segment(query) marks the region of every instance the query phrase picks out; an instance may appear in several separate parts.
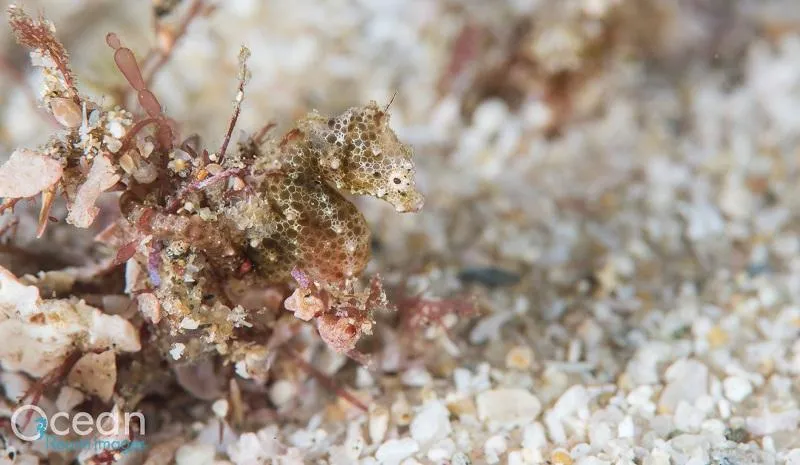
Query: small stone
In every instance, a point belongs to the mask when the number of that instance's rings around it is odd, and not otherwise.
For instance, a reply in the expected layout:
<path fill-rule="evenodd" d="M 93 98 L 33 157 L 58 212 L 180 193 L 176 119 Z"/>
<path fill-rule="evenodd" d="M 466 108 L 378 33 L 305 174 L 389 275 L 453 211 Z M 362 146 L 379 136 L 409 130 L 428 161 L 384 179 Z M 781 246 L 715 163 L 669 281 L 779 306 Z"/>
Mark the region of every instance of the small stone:
<path fill-rule="evenodd" d="M 650 452 L 649 457 L 645 458 L 644 465 L 670 465 L 671 461 L 669 453 L 661 449 L 652 449 Z"/>
<path fill-rule="evenodd" d="M 357 423 L 350 423 L 347 429 L 347 436 L 343 444 L 331 447 L 329 451 L 329 465 L 350 465 L 357 462 L 363 451 L 365 444 L 361 429 L 361 425 Z"/>
<path fill-rule="evenodd" d="M 798 423 L 800 423 L 800 410 L 796 409 L 793 409 L 781 412 L 767 412 L 760 416 L 755 416 L 747 417 L 746 422 L 746 427 L 749 433 L 756 436 L 766 436 L 781 431 L 796 431 Z"/>
<path fill-rule="evenodd" d="M 139 310 L 145 318 L 155 324 L 157 324 L 161 319 L 161 307 L 155 295 L 151 293 L 143 293 L 138 296 L 137 301 Z"/>
<path fill-rule="evenodd" d="M 432 461 L 438 463 L 450 459 L 453 455 L 456 449 L 456 445 L 452 439 L 448 438 L 440 441 L 428 450 L 427 454 L 427 458 Z"/>
<path fill-rule="evenodd" d="M 499 460 L 499 456 L 503 454 L 507 449 L 507 442 L 504 436 L 500 435 L 492 435 L 484 444 L 484 453 L 487 457 L 492 457 L 495 463 Z"/>
<path fill-rule="evenodd" d="M 411 411 L 407 400 L 402 392 L 391 406 L 391 410 L 392 418 L 397 425 L 402 426 L 408 425 L 411 420 Z"/>
<path fill-rule="evenodd" d="M 425 404 L 422 409 L 414 418 L 410 425 L 410 433 L 413 439 L 424 449 L 436 442 L 448 436 L 451 431 L 451 427 L 449 417 L 449 412 L 445 406 L 440 402 L 436 401 L 432 401 Z"/>
<path fill-rule="evenodd" d="M 610 465 L 613 463 L 606 460 L 602 460 L 596 457 L 588 456 L 589 457 L 584 457 L 580 459 L 576 462 L 576 465 Z"/>
<path fill-rule="evenodd" d="M 382 442 L 387 432 L 389 421 L 389 413 L 386 408 L 379 406 L 375 406 L 369 413 L 369 419 L 368 432 L 372 444 L 376 444 Z"/>
<path fill-rule="evenodd" d="M 473 328 L 469 336 L 469 342 L 474 345 L 478 345 L 498 338 L 501 328 L 514 317 L 514 313 L 509 311 L 495 313 L 480 320 Z"/>
<path fill-rule="evenodd" d="M 183 329 L 192 330 L 197 329 L 199 326 L 199 322 L 190 317 L 184 317 L 180 323 L 180 327 Z"/>
<path fill-rule="evenodd" d="M 56 121 L 63 126 L 69 128 L 76 128 L 81 126 L 82 122 L 82 114 L 81 107 L 71 99 L 67 98 L 53 98 L 50 102 L 51 110 Z"/>
<path fill-rule="evenodd" d="M 750 440 L 750 436 L 748 432 L 745 428 L 741 427 L 735 428 L 729 428 L 725 430 L 724 436 L 727 440 L 739 443 L 745 443 Z"/>
<path fill-rule="evenodd" d="M 230 179 L 229 184 L 231 189 L 235 191 L 240 191 L 245 188 L 246 184 L 245 183 L 240 177 L 236 176 L 232 176 Z"/>
<path fill-rule="evenodd" d="M 709 344 L 713 348 L 718 348 L 725 345 L 728 341 L 728 334 L 723 329 L 718 326 L 715 326 L 710 329 L 706 335 L 706 338 Z"/>
<path fill-rule="evenodd" d="M 314 317 L 325 311 L 325 305 L 321 298 L 311 293 L 304 289 L 298 288 L 290 296 L 285 299 L 284 305 L 287 310 L 293 312 L 296 317 L 304 321 L 309 321 Z"/>
<path fill-rule="evenodd" d="M 547 441 L 544 428 L 541 423 L 537 422 L 524 426 L 523 433 L 522 446 L 526 449 L 536 451 L 543 448 L 547 445 Z"/>
<path fill-rule="evenodd" d="M 618 276 L 614 261 L 608 258 L 603 265 L 603 266 L 596 270 L 594 275 L 597 283 L 598 283 L 597 296 L 607 296 L 611 294 L 618 285 Z"/>
<path fill-rule="evenodd" d="M 690 404 L 700 397 L 707 394 L 708 390 L 708 368 L 702 363 L 698 361 L 689 359 L 675 361 L 666 371 L 665 376 L 667 380 L 667 385 L 661 393 L 658 404 L 659 411 L 665 413 L 673 413 L 680 401 L 685 401 Z"/>
<path fill-rule="evenodd" d="M 499 99 L 490 99 L 483 102 L 476 109 L 473 116 L 473 123 L 475 128 L 480 132 L 486 134 L 497 131 L 503 124 L 508 113 L 508 108 L 505 102 Z"/>
<path fill-rule="evenodd" d="M 673 420 L 675 428 L 681 431 L 696 432 L 698 431 L 705 417 L 704 412 L 700 409 L 685 401 L 680 401 L 676 407 Z"/>
<path fill-rule="evenodd" d="M 633 438 L 635 435 L 635 425 L 633 419 L 629 414 L 618 424 L 618 432 L 617 434 L 619 438 Z"/>
<path fill-rule="evenodd" d="M 215 163 L 209 163 L 209 164 L 205 166 L 206 171 L 212 176 L 220 173 L 223 169 L 219 164 Z"/>
<path fill-rule="evenodd" d="M 175 461 L 176 465 L 211 465 L 214 463 L 215 449 L 212 444 L 200 443 L 192 443 L 190 444 L 185 444 L 178 449 L 175 456 Z"/>
<path fill-rule="evenodd" d="M 487 287 L 491 288 L 509 286 L 518 283 L 521 278 L 517 273 L 493 267 L 480 267 L 478 268 L 468 268 L 461 271 L 458 275 L 459 279 L 466 284 L 475 283 L 482 284 Z"/>
<path fill-rule="evenodd" d="M 375 454 L 375 456 L 381 465 L 399 465 L 402 460 L 419 451 L 419 446 L 415 440 L 411 438 L 404 438 L 402 439 L 392 439 L 385 442 L 379 447 Z"/>
<path fill-rule="evenodd" d="M 402 461 L 400 465 L 423 465 L 422 463 L 412 457 L 411 457 Z"/>
<path fill-rule="evenodd" d="M 356 377 L 355 382 L 356 386 L 360 389 L 371 387 L 375 384 L 375 379 L 366 367 L 359 366 L 356 371 Z"/>
<path fill-rule="evenodd" d="M 526 370 L 530 368 L 533 360 L 533 351 L 527 346 L 515 346 L 507 352 L 505 362 L 507 367 L 511 369 L 521 370 Z"/>
<path fill-rule="evenodd" d="M 800 465 L 800 448 L 796 448 L 791 450 L 785 455 L 786 465 Z"/>
<path fill-rule="evenodd" d="M 107 127 L 110 135 L 116 139 L 120 139 L 126 134 L 126 130 L 122 123 L 118 120 L 113 120 L 109 122 L 108 127 Z"/>
<path fill-rule="evenodd" d="M 116 356 L 113 350 L 109 350 L 98 354 L 92 353 L 88 353 L 82 356 L 72 368 L 68 374 L 67 381 L 70 386 L 77 388 L 87 394 L 96 396 L 105 402 L 109 402 L 113 394 L 117 378 Z"/>
<path fill-rule="evenodd" d="M 295 397 L 297 390 L 295 384 L 287 380 L 278 380 L 271 385 L 269 391 L 269 399 L 278 407 L 286 405 L 289 401 Z"/>
<path fill-rule="evenodd" d="M 106 136 L 103 140 L 105 144 L 107 149 L 112 153 L 117 153 L 122 147 L 122 142 L 118 139 L 111 137 Z"/>
<path fill-rule="evenodd" d="M 490 421 L 509 426 L 516 424 L 526 424 L 531 422 L 541 413 L 541 404 L 537 397 L 527 390 L 514 388 L 505 388 L 486 391 L 479 394 L 476 398 L 478 417 L 483 421 Z"/>
<path fill-rule="evenodd" d="M 753 206 L 754 202 L 751 194 L 742 181 L 737 176 L 729 175 L 720 193 L 719 203 L 720 207 L 725 214 L 732 218 L 741 220 L 746 218 L 752 214 Z"/>
<path fill-rule="evenodd" d="M 421 367 L 415 367 L 409 369 L 402 373 L 401 378 L 402 383 L 406 386 L 413 387 L 424 387 L 432 382 L 432 376 L 428 371 Z"/>
<path fill-rule="evenodd" d="M 120 166 L 127 174 L 131 174 L 136 168 L 136 164 L 133 158 L 130 154 L 126 153 L 121 156 L 118 161 Z"/>
<path fill-rule="evenodd" d="M 452 401 L 447 404 L 447 407 L 450 412 L 455 415 L 474 415 L 476 412 L 476 407 L 474 401 L 470 398 L 462 398 L 457 400 Z"/>
<path fill-rule="evenodd" d="M 562 420 L 572 415 L 576 412 L 583 410 L 587 410 L 590 399 L 586 387 L 579 385 L 573 385 L 562 394 L 552 408 L 550 412 L 557 419 Z"/>
<path fill-rule="evenodd" d="M 185 344 L 181 343 L 174 343 L 171 347 L 170 351 L 169 352 L 171 357 L 175 360 L 179 360 L 182 356 L 184 352 L 186 347 Z"/>
<path fill-rule="evenodd" d="M 592 448 L 598 449 L 602 449 L 608 442 L 612 440 L 612 435 L 611 426 L 607 423 L 601 422 L 592 423 L 589 429 L 589 440 Z"/>
<path fill-rule="evenodd" d="M 513 451 L 509 452 L 508 457 L 508 462 L 507 460 L 508 465 L 525 465 L 526 459 L 522 451 L 518 450 Z"/>
<path fill-rule="evenodd" d="M 569 465 L 573 464 L 573 460 L 568 452 L 562 449 L 558 449 L 551 454 L 550 462 L 551 461 L 553 465 Z"/>
<path fill-rule="evenodd" d="M 142 184 L 149 184 L 155 181 L 158 177 L 159 170 L 151 163 L 146 162 L 142 162 L 132 174 L 136 181 Z"/>
<path fill-rule="evenodd" d="M 211 408 L 214 414 L 219 418 L 224 418 L 227 416 L 229 409 L 229 402 L 225 399 L 218 399 L 212 404 Z"/>
<path fill-rule="evenodd" d="M 753 392 L 753 388 L 748 380 L 744 378 L 736 376 L 732 376 L 726 378 L 723 382 L 723 389 L 726 398 L 735 403 L 740 402 L 749 396 Z"/>
<path fill-rule="evenodd" d="M 56 406 L 59 411 L 70 411 L 85 400 L 84 394 L 79 390 L 66 385 L 60 389 L 56 402 Z"/>

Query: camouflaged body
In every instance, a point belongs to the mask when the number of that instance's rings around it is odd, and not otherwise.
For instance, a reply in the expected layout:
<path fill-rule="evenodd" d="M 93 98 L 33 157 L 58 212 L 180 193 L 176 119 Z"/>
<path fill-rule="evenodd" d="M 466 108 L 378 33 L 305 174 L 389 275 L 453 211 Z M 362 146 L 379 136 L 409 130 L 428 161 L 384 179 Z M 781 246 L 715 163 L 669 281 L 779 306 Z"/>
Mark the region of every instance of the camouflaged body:
<path fill-rule="evenodd" d="M 368 263 L 370 252 L 370 233 L 364 217 L 353 204 L 339 192 L 372 196 L 386 200 L 399 212 L 417 211 L 422 205 L 424 197 L 416 190 L 411 148 L 399 142 L 396 135 L 389 127 L 387 114 L 373 102 L 364 107 L 352 108 L 329 120 L 314 112 L 302 120 L 281 149 L 280 169 L 268 175 L 262 187 L 272 211 L 273 231 L 250 251 L 261 274 L 271 280 L 281 281 L 297 266 L 316 280 L 335 282 L 357 276 Z"/>

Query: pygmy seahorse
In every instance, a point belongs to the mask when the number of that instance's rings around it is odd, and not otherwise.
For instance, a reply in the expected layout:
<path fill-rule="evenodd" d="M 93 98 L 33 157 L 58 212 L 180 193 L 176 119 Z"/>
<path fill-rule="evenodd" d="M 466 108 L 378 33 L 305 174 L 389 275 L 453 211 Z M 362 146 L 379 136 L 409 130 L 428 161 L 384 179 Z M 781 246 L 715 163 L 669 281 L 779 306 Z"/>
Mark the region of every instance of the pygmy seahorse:
<path fill-rule="evenodd" d="M 328 119 L 314 112 L 300 121 L 297 128 L 289 133 L 280 149 L 280 169 L 269 175 L 263 184 L 263 191 L 273 211 L 274 230 L 266 237 L 259 237 L 260 243 L 249 252 L 261 274 L 271 280 L 282 280 L 296 266 L 313 278 L 325 282 L 337 282 L 359 275 L 368 262 L 370 254 L 370 231 L 363 216 L 355 206 L 340 193 L 372 196 L 386 200 L 399 212 L 417 212 L 423 205 L 424 197 L 416 188 L 411 147 L 400 142 L 389 125 L 389 115 L 373 101 L 363 107 L 351 108 L 338 116 Z"/>

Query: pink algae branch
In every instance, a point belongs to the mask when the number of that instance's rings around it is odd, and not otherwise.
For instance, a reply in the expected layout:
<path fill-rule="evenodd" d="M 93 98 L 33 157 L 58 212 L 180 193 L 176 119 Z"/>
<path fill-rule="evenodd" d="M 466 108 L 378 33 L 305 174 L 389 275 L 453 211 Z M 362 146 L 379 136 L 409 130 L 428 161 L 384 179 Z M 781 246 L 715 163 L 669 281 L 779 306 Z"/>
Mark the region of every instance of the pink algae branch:
<path fill-rule="evenodd" d="M 64 81 L 77 101 L 78 95 L 75 79 L 69 66 L 69 56 L 61 42 L 55 37 L 52 25 L 42 18 L 35 20 L 29 16 L 19 7 L 11 5 L 8 9 L 9 22 L 17 41 L 22 45 L 41 51 L 50 57 L 63 77 Z"/>
<path fill-rule="evenodd" d="M 166 117 L 162 112 L 162 106 L 153 93 L 148 89 L 134 54 L 129 48 L 122 46 L 120 39 L 115 33 L 108 33 L 106 37 L 107 44 L 115 50 L 114 57 L 115 63 L 130 85 L 137 93 L 139 103 L 151 119 L 157 124 L 156 137 L 161 147 L 166 150 L 172 147 L 173 134 Z"/>

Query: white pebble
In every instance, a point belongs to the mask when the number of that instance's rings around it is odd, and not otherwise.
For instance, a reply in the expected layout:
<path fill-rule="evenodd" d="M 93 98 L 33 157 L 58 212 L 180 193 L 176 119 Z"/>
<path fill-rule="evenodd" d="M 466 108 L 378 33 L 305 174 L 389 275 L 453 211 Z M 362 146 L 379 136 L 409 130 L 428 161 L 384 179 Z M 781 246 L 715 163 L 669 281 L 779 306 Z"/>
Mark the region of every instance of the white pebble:
<path fill-rule="evenodd" d="M 224 418 L 227 416 L 229 409 L 229 402 L 225 399 L 218 399 L 212 404 L 211 408 L 213 413 L 219 418 Z"/>
<path fill-rule="evenodd" d="M 176 465 L 211 465 L 214 463 L 215 449 L 212 444 L 200 443 L 192 443 L 190 444 L 185 444 L 178 449 L 175 456 L 175 461 Z"/>
<path fill-rule="evenodd" d="M 280 407 L 287 404 L 291 399 L 295 397 L 297 390 L 296 386 L 291 382 L 287 380 L 278 380 L 271 385 L 269 389 L 269 398 L 276 406 Z"/>
<path fill-rule="evenodd" d="M 694 432 L 698 431 L 705 417 L 703 411 L 685 401 L 681 401 L 675 410 L 673 421 L 676 429 L 683 431 L 687 431 Z"/>
<path fill-rule="evenodd" d="M 611 427 L 608 423 L 602 422 L 592 424 L 589 430 L 589 440 L 592 447 L 598 450 L 602 449 L 612 438 L 612 432 Z"/>
<path fill-rule="evenodd" d="M 766 436 L 781 431 L 787 431 L 796 430 L 797 425 L 800 421 L 800 410 L 796 409 L 792 409 L 781 412 L 766 412 L 760 416 L 756 417 L 747 417 L 746 422 L 746 429 L 752 434 L 758 436 Z"/>
<path fill-rule="evenodd" d="M 185 344 L 181 343 L 174 343 L 171 347 L 170 351 L 169 352 L 171 357 L 175 360 L 179 360 L 182 356 L 185 350 Z"/>
<path fill-rule="evenodd" d="M 669 453 L 661 449 L 654 449 L 650 451 L 650 455 L 644 459 L 644 465 L 670 465 L 671 461 Z"/>
<path fill-rule="evenodd" d="M 401 439 L 392 439 L 385 442 L 379 447 L 375 455 L 381 465 L 399 465 L 401 461 L 415 453 L 419 450 L 419 446 L 415 440 L 411 438 L 405 438 Z"/>
<path fill-rule="evenodd" d="M 612 462 L 606 460 L 602 460 L 596 457 L 584 457 L 576 462 L 576 465 L 611 465 Z"/>
<path fill-rule="evenodd" d="M 508 111 L 507 105 L 501 100 L 496 98 L 487 100 L 477 107 L 473 115 L 473 125 L 477 131 L 486 134 L 496 131 L 506 122 Z"/>
<path fill-rule="evenodd" d="M 537 417 L 541 411 L 541 404 L 537 397 L 525 389 L 506 388 L 487 391 L 478 394 L 476 400 L 478 417 L 483 421 L 490 421 L 505 425 L 524 424 L 529 423 Z"/>
<path fill-rule="evenodd" d="M 183 329 L 192 330 L 197 329 L 199 326 L 199 322 L 189 317 L 184 317 L 180 323 L 180 327 Z"/>
<path fill-rule="evenodd" d="M 507 442 L 504 436 L 498 434 L 490 437 L 484 444 L 484 452 L 487 457 L 492 457 L 497 458 L 504 453 L 507 449 Z"/>
<path fill-rule="evenodd" d="M 669 412 L 674 412 L 680 401 L 685 401 L 692 404 L 698 398 L 708 393 L 708 368 L 702 363 L 698 361 L 689 359 L 683 359 L 675 362 L 666 370 L 665 377 L 668 382 L 667 386 L 663 390 L 659 399 L 659 407 L 662 411 Z"/>
<path fill-rule="evenodd" d="M 565 391 L 559 398 L 551 410 L 554 417 L 562 420 L 580 411 L 587 411 L 590 398 L 585 386 L 579 385 L 574 385 Z"/>
<path fill-rule="evenodd" d="M 358 388 L 365 388 L 370 387 L 374 385 L 375 381 L 374 377 L 370 374 L 369 370 L 364 367 L 358 367 L 356 374 L 356 378 L 355 383 Z"/>
<path fill-rule="evenodd" d="M 786 465 L 800 465 L 800 448 L 791 449 L 787 454 L 785 458 L 786 462 L 785 461 Z"/>
<path fill-rule="evenodd" d="M 723 389 L 726 398 L 735 403 L 740 402 L 749 396 L 753 392 L 753 388 L 748 380 L 737 376 L 732 376 L 726 378 L 723 382 Z"/>
<path fill-rule="evenodd" d="M 373 445 L 379 443 L 384 439 L 388 428 L 389 418 L 389 412 L 384 407 L 378 406 L 370 410 L 368 430 L 370 439 Z"/>
<path fill-rule="evenodd" d="M 505 312 L 498 312 L 479 320 L 470 333 L 469 338 L 469 342 L 474 345 L 478 345 L 497 338 L 503 325 L 509 321 L 514 317 L 514 313 L 507 311 Z"/>
<path fill-rule="evenodd" d="M 524 426 L 523 433 L 522 446 L 526 449 L 537 451 L 543 448 L 547 445 L 547 441 L 544 428 L 541 423 L 538 422 Z"/>
<path fill-rule="evenodd" d="M 408 458 L 402 461 L 400 465 L 423 465 L 422 463 L 412 457 L 410 458 Z"/>
<path fill-rule="evenodd" d="M 617 432 L 619 438 L 633 438 L 635 435 L 635 425 L 633 419 L 629 414 L 618 424 L 618 434 Z"/>
<path fill-rule="evenodd" d="M 61 411 L 70 411 L 85 400 L 85 395 L 79 390 L 65 384 L 61 389 L 56 400 L 56 407 Z"/>
<path fill-rule="evenodd" d="M 526 465 L 526 460 L 524 456 L 522 451 L 514 450 L 509 453 L 507 461 L 508 465 Z"/>
<path fill-rule="evenodd" d="M 416 367 L 406 370 L 401 376 L 401 380 L 404 385 L 411 387 L 424 387 L 432 382 L 432 377 L 428 371 L 420 367 Z"/>
<path fill-rule="evenodd" d="M 440 402 L 436 401 L 432 401 L 425 404 L 422 409 L 414 418 L 410 425 L 410 433 L 413 439 L 416 441 L 425 449 L 430 445 L 448 436 L 451 431 L 451 426 L 449 418 L 449 412 L 445 406 Z"/>
<path fill-rule="evenodd" d="M 521 113 L 522 115 L 522 119 L 525 125 L 534 129 L 545 129 L 553 122 L 553 112 L 549 106 L 544 102 L 540 100 L 536 100 L 524 106 Z"/>
<path fill-rule="evenodd" d="M 73 100 L 66 98 L 52 98 L 50 104 L 53 115 L 58 122 L 62 125 L 69 128 L 76 128 L 82 125 L 82 119 L 81 108 Z"/>
<path fill-rule="evenodd" d="M 429 460 L 437 463 L 450 459 L 453 455 L 456 449 L 456 445 L 452 439 L 447 438 L 441 441 L 440 441 L 428 450 L 427 457 Z"/>
<path fill-rule="evenodd" d="M 125 135 L 126 131 L 124 127 L 120 122 L 116 120 L 111 120 L 107 127 L 112 137 L 119 139 Z"/>

